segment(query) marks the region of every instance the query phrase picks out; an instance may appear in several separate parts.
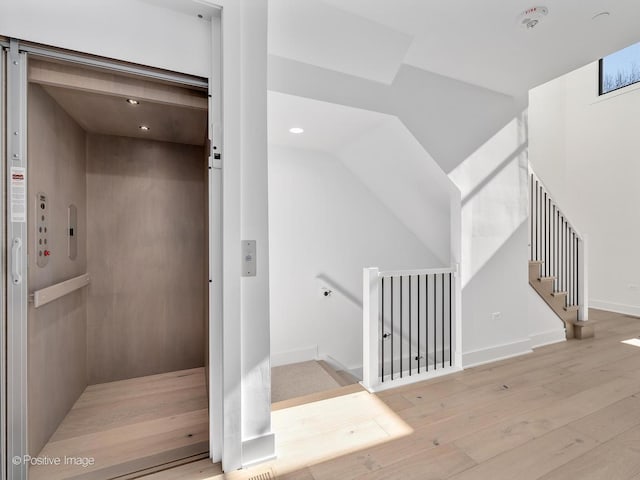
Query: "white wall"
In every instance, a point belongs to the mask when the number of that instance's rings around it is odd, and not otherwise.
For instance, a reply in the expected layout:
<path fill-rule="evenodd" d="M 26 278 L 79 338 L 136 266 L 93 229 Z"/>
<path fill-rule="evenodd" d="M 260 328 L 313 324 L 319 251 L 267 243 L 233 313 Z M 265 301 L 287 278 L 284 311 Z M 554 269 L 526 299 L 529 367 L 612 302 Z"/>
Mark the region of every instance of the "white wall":
<path fill-rule="evenodd" d="M 530 352 L 530 331 L 527 310 L 528 279 L 527 272 L 528 265 L 527 250 L 528 235 L 527 218 L 527 139 L 526 114 L 520 114 L 498 131 L 492 137 L 452 171 L 449 176 L 462 192 L 462 329 L 463 365 L 467 366 L 524 353 Z"/>
<path fill-rule="evenodd" d="M 527 270 L 527 185 L 526 158 L 528 145 L 526 135 L 526 101 L 404 65 L 390 86 L 281 58 L 269 56 L 269 89 L 396 115 L 405 125 L 429 156 L 439 164 L 442 172 L 450 172 L 449 178 L 462 192 L 461 248 L 462 300 L 462 347 L 465 366 L 530 351 L 530 322 L 527 312 L 528 279 Z M 395 186 L 397 193 L 402 193 L 402 181 L 411 182 L 411 177 L 405 174 Z M 390 155 L 390 161 L 402 162 L 401 156 Z M 498 321 L 491 320 L 496 311 L 502 316 Z M 406 222 L 415 231 L 415 219 Z M 416 202 L 416 212 L 424 203 Z"/>
<path fill-rule="evenodd" d="M 271 274 L 271 332 L 272 354 L 277 358 L 302 359 L 286 354 L 301 348 L 317 347 L 317 353 L 331 356 L 349 368 L 359 368 L 362 362 L 362 268 L 369 266 L 392 269 L 428 267 L 440 263 L 439 259 L 409 230 L 391 212 L 339 159 L 329 154 L 315 151 L 269 146 L 269 231 Z M 330 297 L 321 296 L 320 290 L 324 285 L 334 290 Z"/>
<path fill-rule="evenodd" d="M 640 243 L 640 221 L 638 216 L 640 165 L 637 158 L 640 147 L 640 116 L 640 90 L 637 85 L 598 98 L 598 63 L 593 63 L 533 90 L 530 97 L 531 164 L 561 208 L 580 231 L 589 236 L 589 274 L 590 306 L 640 315 L 640 251 L 637 247 Z"/>
<path fill-rule="evenodd" d="M 53 1 L 33 0 L 3 0 L 0 6 L 0 35 L 131 62 L 205 77 L 209 77 L 211 66 L 211 24 L 209 20 L 198 18 L 195 12 L 179 5 L 188 5 L 194 2 L 139 0 L 57 0 Z M 203 3 L 200 7 L 206 18 L 212 11 L 210 6 Z M 180 7 L 185 11 L 177 11 Z M 171 6 L 177 9 L 166 8 Z"/>
<path fill-rule="evenodd" d="M 533 348 L 559 342 L 566 341 L 566 335 L 564 327 L 564 322 L 550 309 L 548 305 L 533 288 L 530 288 L 527 295 L 528 303 L 528 317 L 530 321 L 529 328 L 529 335 L 531 339 L 531 347 Z"/>
<path fill-rule="evenodd" d="M 451 267 L 450 208 L 452 183 L 435 161 L 402 123 L 395 117 L 388 117 L 384 121 L 353 139 L 336 153 L 345 165 L 403 224 L 410 231 L 434 254 L 436 260 L 430 264 L 413 266 L 425 268 Z"/>

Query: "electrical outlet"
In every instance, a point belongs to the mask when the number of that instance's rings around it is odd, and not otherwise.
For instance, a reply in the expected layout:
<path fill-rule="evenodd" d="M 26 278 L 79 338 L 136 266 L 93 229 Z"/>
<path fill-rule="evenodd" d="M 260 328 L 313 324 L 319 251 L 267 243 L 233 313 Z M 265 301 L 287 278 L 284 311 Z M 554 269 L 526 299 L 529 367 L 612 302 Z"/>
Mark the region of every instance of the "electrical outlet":
<path fill-rule="evenodd" d="M 330 296 L 332 294 L 332 290 L 326 287 L 321 287 L 320 290 L 320 295 L 325 298 Z"/>
<path fill-rule="evenodd" d="M 493 320 L 497 320 L 501 319 L 501 312 L 493 312 L 491 315 L 491 319 Z"/>

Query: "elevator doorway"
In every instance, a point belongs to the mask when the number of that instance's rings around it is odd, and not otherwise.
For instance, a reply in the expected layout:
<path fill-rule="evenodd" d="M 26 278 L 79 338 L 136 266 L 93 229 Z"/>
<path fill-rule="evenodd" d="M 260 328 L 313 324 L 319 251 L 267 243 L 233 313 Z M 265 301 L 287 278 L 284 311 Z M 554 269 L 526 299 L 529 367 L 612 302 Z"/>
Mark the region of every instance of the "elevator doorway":
<path fill-rule="evenodd" d="M 34 460 L 26 466 L 29 479 L 87 478 L 98 479 L 124 478 L 209 456 L 208 318 L 209 294 L 209 219 L 208 89 L 133 73 L 126 73 L 34 55 L 24 56 L 25 70 L 26 166 L 9 166 L 8 224 L 24 224 L 23 244 L 11 251 L 19 266 L 20 283 L 25 289 L 26 343 L 26 451 Z"/>

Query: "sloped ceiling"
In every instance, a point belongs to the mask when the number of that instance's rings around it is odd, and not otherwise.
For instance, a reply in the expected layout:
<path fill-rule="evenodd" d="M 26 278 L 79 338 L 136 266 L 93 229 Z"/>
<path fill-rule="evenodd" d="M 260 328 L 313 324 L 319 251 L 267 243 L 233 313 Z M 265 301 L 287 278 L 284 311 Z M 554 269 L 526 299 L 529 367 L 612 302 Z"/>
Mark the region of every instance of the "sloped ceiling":
<path fill-rule="evenodd" d="M 269 52 L 274 55 L 389 84 L 403 63 L 432 72 L 510 95 L 523 95 L 531 88 L 595 60 L 602 56 L 640 40 L 637 20 L 640 16 L 640 3 L 636 0 L 544 0 L 538 3 L 527 0 L 393 0 L 269 0 Z M 549 7 L 549 15 L 534 29 L 526 30 L 518 25 L 516 18 L 524 9 L 538 5 Z M 593 20 L 593 15 L 606 10 L 612 14 L 605 19 Z"/>

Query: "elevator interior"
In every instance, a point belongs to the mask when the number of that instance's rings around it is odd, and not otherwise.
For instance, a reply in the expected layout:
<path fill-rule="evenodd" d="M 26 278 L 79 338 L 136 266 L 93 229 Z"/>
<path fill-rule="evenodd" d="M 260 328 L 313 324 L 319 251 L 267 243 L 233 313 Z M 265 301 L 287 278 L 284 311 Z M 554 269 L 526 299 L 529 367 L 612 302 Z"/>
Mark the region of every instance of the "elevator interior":
<path fill-rule="evenodd" d="M 29 467 L 29 479 L 85 478 L 102 479 L 120 477 L 206 455 L 208 448 L 208 395 L 206 377 L 208 300 L 207 153 L 208 98 L 207 90 L 35 57 L 28 62 L 27 126 L 28 190 L 28 288 L 32 295 L 28 310 L 28 446 L 30 456 L 69 458 L 71 465 Z"/>

